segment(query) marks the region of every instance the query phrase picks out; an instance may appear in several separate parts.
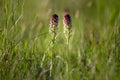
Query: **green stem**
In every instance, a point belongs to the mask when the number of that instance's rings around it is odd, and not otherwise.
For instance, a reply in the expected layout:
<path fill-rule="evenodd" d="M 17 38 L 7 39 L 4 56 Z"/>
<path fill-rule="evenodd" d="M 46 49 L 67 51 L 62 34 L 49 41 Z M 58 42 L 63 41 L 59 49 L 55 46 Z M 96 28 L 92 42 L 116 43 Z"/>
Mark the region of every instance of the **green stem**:
<path fill-rule="evenodd" d="M 50 54 L 51 59 L 50 64 L 51 62 L 50 69 L 50 77 L 52 77 L 52 73 L 53 65 L 53 58 L 54 48 L 55 42 L 56 34 L 55 31 L 52 38 L 52 42 L 51 53 L 50 52 L 51 56 Z"/>

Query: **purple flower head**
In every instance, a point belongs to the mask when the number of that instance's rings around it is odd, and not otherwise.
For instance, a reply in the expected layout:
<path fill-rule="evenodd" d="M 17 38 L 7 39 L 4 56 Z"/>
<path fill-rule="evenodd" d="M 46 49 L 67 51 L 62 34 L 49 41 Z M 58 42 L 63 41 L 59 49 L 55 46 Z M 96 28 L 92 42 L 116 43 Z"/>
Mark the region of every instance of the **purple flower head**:
<path fill-rule="evenodd" d="M 50 27 L 55 26 L 57 27 L 58 25 L 58 15 L 57 14 L 53 14 L 50 20 Z"/>
<path fill-rule="evenodd" d="M 71 17 L 67 12 L 63 17 L 63 21 L 64 25 L 66 25 L 70 27 L 72 26 L 72 22 L 71 24 L 72 20 L 71 22 Z"/>

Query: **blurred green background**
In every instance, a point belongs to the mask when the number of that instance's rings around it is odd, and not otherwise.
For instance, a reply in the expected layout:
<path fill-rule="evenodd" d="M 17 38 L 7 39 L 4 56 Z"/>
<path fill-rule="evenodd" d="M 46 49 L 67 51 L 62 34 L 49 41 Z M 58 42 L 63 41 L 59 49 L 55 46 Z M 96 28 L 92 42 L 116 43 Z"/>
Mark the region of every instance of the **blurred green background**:
<path fill-rule="evenodd" d="M 26 23 L 30 23 L 36 16 L 42 21 L 46 21 L 46 20 L 48 21 L 51 14 L 56 13 L 58 13 L 61 18 L 62 13 L 67 9 L 73 17 L 74 18 L 81 18 L 89 20 L 87 21 L 92 21 L 94 23 L 95 20 L 102 22 L 99 24 L 103 24 L 107 22 L 108 23 L 112 23 L 110 22 L 114 23 L 114 20 L 115 18 L 118 14 L 120 5 L 120 1 L 118 0 L 75 0 L 77 1 L 71 0 L 65 0 L 67 1 L 61 0 L 34 0 L 36 1 L 28 0 L 30 1 L 26 0 L 7 0 L 9 1 L 8 5 L 9 3 L 9 8 L 12 9 L 13 7 L 17 9 L 19 7 L 18 4 L 22 5 L 21 4 L 21 2 L 25 1 L 24 2 L 24 7 L 23 11 L 24 15 L 24 19 Z M 5 1 L 4 0 L 0 0 L 0 6 L 1 12 L 0 10 L 1 16 L 1 18 L 3 14 L 4 16 L 4 5 Z M 19 1 L 19 3 L 16 2 Z M 16 12 L 17 14 L 17 11 Z"/>
<path fill-rule="evenodd" d="M 119 73 L 120 75 L 120 36 L 119 38 L 120 32 L 120 0 L 0 0 L 0 80 L 57 80 L 119 80 L 120 78 Z M 54 54 L 53 63 L 52 76 L 50 76 L 51 58 L 46 52 L 48 48 L 48 44 L 50 40 L 50 36 L 48 32 L 49 26 L 49 21 L 52 14 L 57 13 L 59 17 L 58 34 L 59 34 L 56 41 L 55 48 L 49 53 Z M 70 13 L 72 20 L 72 37 L 70 43 L 70 48 L 67 53 L 66 44 L 66 40 L 64 39 L 63 28 L 63 14 L 66 10 Z M 69 61 L 66 57 L 65 54 L 69 55 Z"/>

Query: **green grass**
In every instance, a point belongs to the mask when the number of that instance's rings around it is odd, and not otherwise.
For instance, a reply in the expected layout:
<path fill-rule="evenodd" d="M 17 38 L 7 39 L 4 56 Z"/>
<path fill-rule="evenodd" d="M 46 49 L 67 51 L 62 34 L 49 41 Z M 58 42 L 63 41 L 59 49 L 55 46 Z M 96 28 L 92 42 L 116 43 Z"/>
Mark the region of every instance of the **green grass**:
<path fill-rule="evenodd" d="M 119 80 L 120 78 L 119 73 L 120 75 L 120 17 L 120 0 L 90 0 L 92 1 L 86 0 L 78 0 L 74 1 L 74 0 L 69 1 L 61 0 L 5 0 L 0 0 L 0 80 Z M 73 24 L 72 30 L 73 34 L 69 45 L 69 49 L 66 44 L 66 40 L 63 33 L 63 29 L 62 16 L 65 9 L 69 10 L 72 17 L 72 26 Z M 48 33 L 49 25 L 49 19 L 53 13 L 57 13 L 59 16 L 58 34 L 54 48 L 49 48 L 50 38 L 50 34 Z M 52 59 L 52 69 L 50 72 L 51 63 Z M 52 53 L 52 58 L 51 56 Z"/>

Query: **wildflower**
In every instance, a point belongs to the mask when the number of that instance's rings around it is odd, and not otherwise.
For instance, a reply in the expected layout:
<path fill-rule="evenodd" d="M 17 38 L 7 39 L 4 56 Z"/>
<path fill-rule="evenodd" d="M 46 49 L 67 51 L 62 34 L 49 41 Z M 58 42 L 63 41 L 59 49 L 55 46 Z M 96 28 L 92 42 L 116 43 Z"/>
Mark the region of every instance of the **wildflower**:
<path fill-rule="evenodd" d="M 69 13 L 65 13 L 63 17 L 64 30 L 64 33 L 67 40 L 67 43 L 68 45 L 71 35 L 72 30 L 71 32 L 72 25 L 71 16 L 70 17 Z"/>
<path fill-rule="evenodd" d="M 51 39 L 53 44 L 54 44 L 56 37 L 58 26 L 57 28 L 58 24 L 58 15 L 57 14 L 53 14 L 50 20 L 50 23 L 49 32 L 51 35 Z"/>

